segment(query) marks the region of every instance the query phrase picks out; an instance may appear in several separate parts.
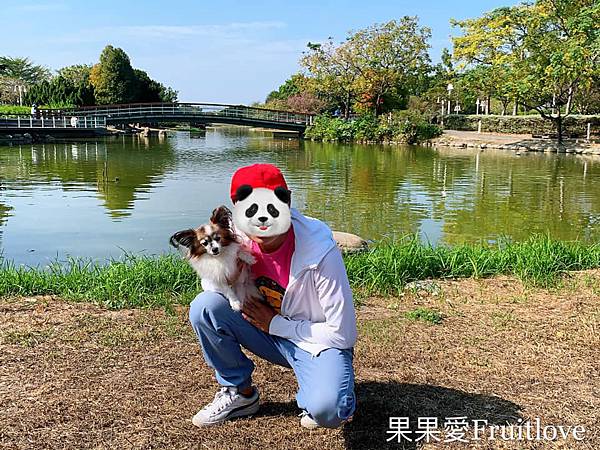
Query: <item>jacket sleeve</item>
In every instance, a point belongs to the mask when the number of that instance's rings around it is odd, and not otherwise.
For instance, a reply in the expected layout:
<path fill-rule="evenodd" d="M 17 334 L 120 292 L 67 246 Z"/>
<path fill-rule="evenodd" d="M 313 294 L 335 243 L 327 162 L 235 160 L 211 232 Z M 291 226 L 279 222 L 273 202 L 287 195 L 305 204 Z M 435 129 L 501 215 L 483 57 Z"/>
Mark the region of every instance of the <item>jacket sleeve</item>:
<path fill-rule="evenodd" d="M 325 317 L 325 322 L 312 322 L 308 320 L 295 320 L 279 315 L 274 316 L 270 324 L 269 333 L 280 337 L 325 345 L 331 348 L 337 348 L 341 349 L 350 348 L 355 344 L 357 333 L 355 312 L 351 291 L 341 253 L 337 247 L 328 253 L 318 265 L 315 275 L 315 286 Z"/>

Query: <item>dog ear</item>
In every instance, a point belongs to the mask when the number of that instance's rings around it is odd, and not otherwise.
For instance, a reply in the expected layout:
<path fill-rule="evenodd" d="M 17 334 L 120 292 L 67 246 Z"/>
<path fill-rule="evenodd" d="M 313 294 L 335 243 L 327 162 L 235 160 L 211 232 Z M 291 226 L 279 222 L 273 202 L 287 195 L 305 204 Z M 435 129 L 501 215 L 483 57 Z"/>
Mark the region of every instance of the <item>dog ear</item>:
<path fill-rule="evenodd" d="M 226 206 L 222 205 L 213 210 L 210 220 L 212 223 L 218 225 L 223 228 L 230 228 L 231 224 L 232 216 L 231 212 Z"/>
<path fill-rule="evenodd" d="M 280 187 L 275 188 L 274 193 L 278 199 L 285 203 L 290 204 L 291 198 L 291 191 L 280 186 Z"/>
<path fill-rule="evenodd" d="M 181 246 L 190 249 L 194 246 L 196 239 L 196 234 L 194 230 L 190 229 L 186 230 L 180 231 L 170 237 L 170 243 L 173 247 L 178 248 Z"/>
<path fill-rule="evenodd" d="M 245 184 L 240 186 L 239 186 L 235 194 L 235 201 L 242 201 L 248 197 L 252 192 L 253 190 L 252 186 L 248 185 L 249 184 Z"/>

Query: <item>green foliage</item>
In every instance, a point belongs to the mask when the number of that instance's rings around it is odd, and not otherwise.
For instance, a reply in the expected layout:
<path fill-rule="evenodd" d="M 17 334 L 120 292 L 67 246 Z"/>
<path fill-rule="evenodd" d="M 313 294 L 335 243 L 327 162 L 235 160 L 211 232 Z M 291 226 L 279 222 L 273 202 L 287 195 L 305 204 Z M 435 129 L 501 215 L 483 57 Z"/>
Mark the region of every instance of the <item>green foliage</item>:
<path fill-rule="evenodd" d="M 482 245 L 468 244 L 451 247 L 441 246 L 435 247 L 420 242 L 415 238 L 409 238 L 396 242 L 383 242 L 366 252 L 347 255 L 345 259 L 347 271 L 352 285 L 367 294 L 400 295 L 406 283 L 411 281 L 435 278 L 485 277 L 501 274 L 516 275 L 524 281 L 536 286 L 553 286 L 565 271 L 596 268 L 600 266 L 600 244 L 587 244 L 578 241 L 568 242 L 554 240 L 546 236 L 533 236 L 526 241 L 513 243 L 500 243 L 496 245 Z"/>
<path fill-rule="evenodd" d="M 24 102 L 30 105 L 34 103 L 38 105 L 47 105 L 54 108 L 90 105 L 94 105 L 94 94 L 93 87 L 86 81 L 75 84 L 69 79 L 60 76 L 56 76 L 49 81 L 45 81 L 33 85 L 24 97 Z"/>
<path fill-rule="evenodd" d="M 49 70 L 45 67 L 35 64 L 27 58 L 13 58 L 4 56 L 0 56 L 0 76 L 18 80 L 28 85 L 50 79 L 51 74 Z"/>
<path fill-rule="evenodd" d="M 293 74 L 290 78 L 285 81 L 278 89 L 273 91 L 269 93 L 265 101 L 267 103 L 271 102 L 275 100 L 286 100 L 290 97 L 299 94 L 305 90 L 306 77 L 301 74 Z"/>
<path fill-rule="evenodd" d="M 409 281 L 437 278 L 486 277 L 501 274 L 515 275 L 531 285 L 546 287 L 553 286 L 566 271 L 600 268 L 600 245 L 551 240 L 548 236 L 533 236 L 526 241 L 493 245 L 461 245 L 450 247 L 425 245 L 412 236 L 398 241 L 381 242 L 364 252 L 345 255 L 344 260 L 351 285 L 359 295 L 400 295 Z M 0 259 L 0 296 L 55 295 L 70 299 L 99 302 L 111 308 L 167 306 L 174 302 L 188 304 L 201 289 L 198 277 L 186 262 L 177 255 L 149 257 L 127 255 L 123 258 L 102 265 L 83 260 L 74 259 L 62 264 L 54 263 L 45 268 L 25 268 Z M 411 313 L 414 318 L 434 322 L 438 320 L 432 311 L 421 310 Z"/>
<path fill-rule="evenodd" d="M 463 36 L 454 38 L 454 57 L 469 69 L 480 68 L 484 71 L 483 77 L 478 77 L 478 82 L 488 85 L 486 91 L 494 87 L 496 97 L 504 101 L 516 100 L 554 123 L 560 140 L 562 133 L 562 119 L 571 113 L 577 91 L 590 87 L 600 72 L 600 3 L 596 0 L 538 0 L 533 3 L 524 3 L 511 7 L 498 8 L 479 18 L 453 22 L 463 30 Z"/>
<path fill-rule="evenodd" d="M 33 64 L 28 58 L 15 58 L 0 56 L 0 103 L 21 104 L 23 97 L 29 86 L 35 83 L 41 82 L 50 78 L 50 71 L 45 67 Z"/>
<path fill-rule="evenodd" d="M 134 69 L 137 82 L 137 92 L 134 102 L 173 102 L 177 100 L 177 92 L 150 78 L 145 71 L 138 69 Z"/>
<path fill-rule="evenodd" d="M 419 307 L 405 313 L 405 317 L 410 320 L 417 321 L 422 321 L 427 322 L 431 324 L 439 324 L 443 321 L 443 316 L 437 311 L 429 308 L 423 307 Z"/>
<path fill-rule="evenodd" d="M 429 122 L 426 116 L 414 110 L 403 110 L 393 112 L 387 117 L 381 117 L 381 127 L 382 133 L 386 139 L 409 144 L 414 144 L 422 141 L 431 139 L 441 135 L 442 131 L 440 127 Z"/>
<path fill-rule="evenodd" d="M 397 111 L 377 118 L 371 114 L 361 115 L 352 120 L 347 120 L 327 115 L 316 116 L 312 126 L 308 127 L 305 133 L 305 137 L 316 140 L 333 141 L 390 141 L 414 144 L 441 135 L 442 131 L 437 125 L 430 124 L 425 116 L 415 111 Z"/>
<path fill-rule="evenodd" d="M 307 128 L 305 132 L 305 137 L 312 139 L 328 141 L 349 141 L 353 139 L 354 135 L 351 121 L 347 121 L 340 118 L 332 117 L 328 115 L 320 115 L 315 117 L 312 125 Z"/>
<path fill-rule="evenodd" d="M 5 105 L 0 105 L 0 114 L 23 114 L 27 115 L 30 114 L 30 110 L 31 108 L 27 106 Z"/>
<path fill-rule="evenodd" d="M 431 33 L 428 28 L 419 26 L 417 18 L 405 16 L 399 19 L 373 25 L 349 34 L 345 42 L 337 45 L 330 39 L 324 43 L 308 43 L 308 49 L 300 62 L 315 83 L 314 89 L 328 104 L 343 106 L 345 118 L 349 117 L 351 108 L 364 112 L 371 112 L 376 115 L 399 108 L 405 107 L 408 95 L 420 92 L 429 71 L 428 41 Z"/>
<path fill-rule="evenodd" d="M 167 305 L 172 302 L 187 303 L 201 290 L 198 278 L 189 265 L 178 256 L 172 255 L 155 258 L 126 255 L 123 259 L 110 261 L 108 265 L 98 265 L 89 261 L 72 259 L 66 264 L 52 263 L 46 269 L 17 267 L 5 261 L 0 265 L 0 295 L 58 295 L 69 299 L 99 302 L 110 308 L 122 308 L 138 306 L 146 307 Z"/>
<path fill-rule="evenodd" d="M 102 53 L 99 64 L 94 66 L 86 65 L 75 65 L 64 67 L 58 71 L 58 75 L 53 78 L 34 83 L 24 97 L 24 102 L 30 105 L 34 103 L 56 108 L 91 105 L 109 103 L 144 102 L 176 102 L 178 92 L 150 78 L 145 71 L 132 68 L 128 57 L 122 49 L 116 49 L 111 46 L 107 46 Z"/>
<path fill-rule="evenodd" d="M 138 94 L 139 90 L 135 71 L 131 65 L 128 55 L 122 49 L 107 45 L 101 53 L 99 63 L 92 68 L 90 75 L 90 81 L 94 87 L 96 100 L 97 104 L 112 104 L 133 102 Z"/>
<path fill-rule="evenodd" d="M 477 131 L 479 120 L 482 124 L 481 128 L 483 132 L 488 132 L 522 134 L 534 134 L 538 135 L 555 133 L 555 129 L 552 123 L 542 118 L 538 115 L 518 116 L 484 115 L 450 115 L 444 117 L 444 128 L 454 130 Z M 564 119 L 564 130 L 567 135 L 583 137 L 587 135 L 587 123 L 592 123 L 593 129 L 597 129 L 600 125 L 600 115 L 588 116 L 572 115 Z"/>

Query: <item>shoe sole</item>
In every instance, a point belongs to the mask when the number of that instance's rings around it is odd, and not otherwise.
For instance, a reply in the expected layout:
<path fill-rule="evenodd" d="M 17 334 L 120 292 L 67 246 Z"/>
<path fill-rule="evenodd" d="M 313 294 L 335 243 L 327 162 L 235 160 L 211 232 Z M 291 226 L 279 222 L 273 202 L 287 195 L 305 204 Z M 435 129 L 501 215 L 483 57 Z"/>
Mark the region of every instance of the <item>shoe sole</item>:
<path fill-rule="evenodd" d="M 192 424 L 198 427 L 203 427 L 221 424 L 222 423 L 228 420 L 235 418 L 243 417 L 252 415 L 258 412 L 260 406 L 259 403 L 259 397 L 254 402 L 248 405 L 243 406 L 231 411 L 229 415 L 224 418 L 217 421 L 209 422 L 204 422 L 196 423 L 192 417 Z"/>

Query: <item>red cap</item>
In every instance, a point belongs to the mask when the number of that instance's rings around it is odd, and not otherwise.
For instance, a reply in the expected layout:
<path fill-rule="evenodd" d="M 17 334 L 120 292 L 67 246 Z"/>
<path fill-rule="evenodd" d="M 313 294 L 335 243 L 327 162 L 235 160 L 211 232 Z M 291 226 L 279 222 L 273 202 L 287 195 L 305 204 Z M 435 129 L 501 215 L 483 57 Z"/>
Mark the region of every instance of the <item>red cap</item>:
<path fill-rule="evenodd" d="M 232 202 L 236 201 L 235 197 L 237 189 L 243 185 L 249 185 L 254 188 L 267 188 L 273 190 L 278 187 L 282 187 L 288 189 L 286 182 L 280 170 L 275 166 L 271 164 L 256 164 L 239 168 L 234 174 L 232 178 L 230 190 L 230 195 Z"/>

